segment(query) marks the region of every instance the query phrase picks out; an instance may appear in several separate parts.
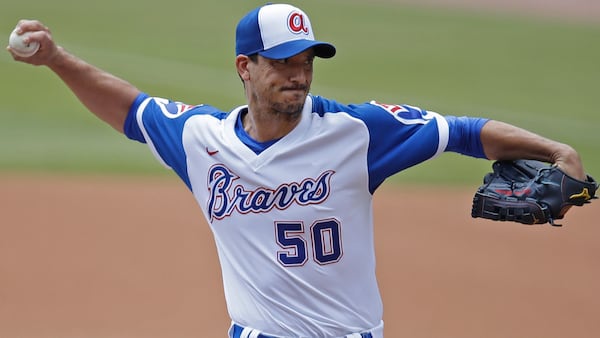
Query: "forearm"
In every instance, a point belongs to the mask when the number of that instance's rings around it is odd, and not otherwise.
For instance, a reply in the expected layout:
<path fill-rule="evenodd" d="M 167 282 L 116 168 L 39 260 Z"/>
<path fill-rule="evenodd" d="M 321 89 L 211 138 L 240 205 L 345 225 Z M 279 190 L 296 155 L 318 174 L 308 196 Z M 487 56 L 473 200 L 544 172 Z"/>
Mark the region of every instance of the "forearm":
<path fill-rule="evenodd" d="M 552 163 L 557 165 L 567 173 L 575 178 L 584 179 L 585 175 L 582 163 L 578 153 L 571 146 L 551 140 L 536 134 L 514 126 L 498 121 L 489 121 L 483 128 L 481 132 L 481 139 L 486 156 L 490 159 L 497 160 L 532 159 Z"/>
<path fill-rule="evenodd" d="M 138 89 L 129 83 L 79 59 L 66 51 L 62 48 L 58 47 L 56 53 L 52 59 L 47 65 L 52 71 L 58 75 L 61 79 L 72 91 L 83 104 L 94 114 L 120 132 L 123 132 L 123 124 L 130 107 L 135 98 L 139 93 Z"/>

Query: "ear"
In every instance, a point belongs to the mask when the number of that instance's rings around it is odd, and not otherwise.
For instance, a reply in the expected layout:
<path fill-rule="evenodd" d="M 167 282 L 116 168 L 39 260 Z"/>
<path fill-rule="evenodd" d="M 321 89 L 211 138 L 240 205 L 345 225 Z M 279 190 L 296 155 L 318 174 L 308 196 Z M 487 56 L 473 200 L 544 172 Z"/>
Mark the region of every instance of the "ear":
<path fill-rule="evenodd" d="M 238 73 L 240 77 L 243 81 L 246 81 L 250 79 L 250 75 L 249 71 L 248 66 L 251 61 L 246 55 L 238 55 L 236 58 L 236 68 Z"/>

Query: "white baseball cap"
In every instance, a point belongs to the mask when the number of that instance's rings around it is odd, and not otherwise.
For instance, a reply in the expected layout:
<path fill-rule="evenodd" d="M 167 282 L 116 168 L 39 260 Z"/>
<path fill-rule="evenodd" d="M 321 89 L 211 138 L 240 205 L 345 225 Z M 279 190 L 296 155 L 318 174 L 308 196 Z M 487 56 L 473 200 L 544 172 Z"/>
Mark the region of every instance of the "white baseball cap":
<path fill-rule="evenodd" d="M 236 55 L 251 55 L 257 53 L 265 57 L 273 59 L 285 59 L 298 54 L 310 48 L 314 48 L 316 57 L 329 58 L 335 56 L 336 50 L 332 44 L 315 40 L 309 17 L 302 10 L 287 4 L 268 4 L 257 8 L 250 12 L 239 21 L 236 30 Z"/>

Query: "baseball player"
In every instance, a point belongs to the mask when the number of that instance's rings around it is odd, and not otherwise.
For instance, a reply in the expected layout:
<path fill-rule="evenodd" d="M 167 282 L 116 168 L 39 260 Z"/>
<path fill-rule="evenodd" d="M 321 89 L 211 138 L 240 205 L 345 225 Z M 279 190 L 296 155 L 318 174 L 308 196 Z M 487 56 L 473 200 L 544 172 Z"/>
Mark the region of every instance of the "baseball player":
<path fill-rule="evenodd" d="M 200 95 L 200 104 L 191 105 L 148 95 L 127 82 L 90 65 L 55 44 L 47 27 L 37 21 L 19 21 L 20 32 L 33 31 L 30 39 L 41 44 L 39 51 L 29 59 L 13 55 L 15 60 L 48 67 L 64 81 L 89 110 L 131 139 L 146 143 L 159 162 L 174 171 L 192 192 L 213 232 L 221 267 L 228 312 L 232 320 L 228 336 L 232 338 L 307 337 L 383 337 L 382 302 L 376 281 L 372 199 L 374 193 L 387 177 L 448 151 L 489 159 L 531 158 L 554 163 L 573 176 L 583 178 L 585 174 L 577 152 L 571 147 L 504 123 L 483 118 L 445 116 L 413 106 L 372 101 L 358 104 L 345 104 L 309 93 L 315 58 L 332 58 L 337 51 L 332 44 L 316 40 L 309 17 L 301 9 L 285 4 L 268 4 L 252 10 L 238 22 L 235 40 L 235 67 L 243 83 L 247 104 L 227 112 L 204 103 L 208 98 Z"/>

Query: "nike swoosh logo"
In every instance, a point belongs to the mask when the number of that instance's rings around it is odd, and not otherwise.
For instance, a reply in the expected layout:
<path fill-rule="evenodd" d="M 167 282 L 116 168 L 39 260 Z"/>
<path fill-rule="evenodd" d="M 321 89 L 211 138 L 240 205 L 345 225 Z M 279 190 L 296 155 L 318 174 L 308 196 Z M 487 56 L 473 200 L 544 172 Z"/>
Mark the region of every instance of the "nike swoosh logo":
<path fill-rule="evenodd" d="M 208 149 L 210 148 L 206 147 L 205 149 L 208 154 L 208 155 L 212 156 L 216 155 L 219 151 L 220 150 L 216 150 L 212 151 Z"/>

